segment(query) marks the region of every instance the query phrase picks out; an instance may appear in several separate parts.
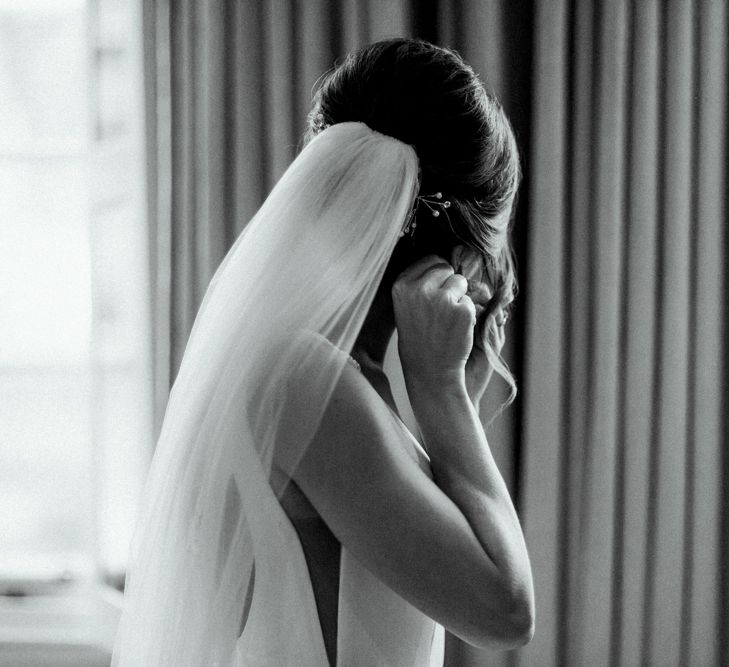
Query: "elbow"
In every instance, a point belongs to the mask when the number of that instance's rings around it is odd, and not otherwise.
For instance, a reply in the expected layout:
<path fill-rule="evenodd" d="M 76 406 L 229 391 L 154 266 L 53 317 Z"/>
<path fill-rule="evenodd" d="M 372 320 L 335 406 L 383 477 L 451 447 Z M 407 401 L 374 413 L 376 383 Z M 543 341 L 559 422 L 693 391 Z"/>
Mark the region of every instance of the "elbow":
<path fill-rule="evenodd" d="M 535 604 L 533 583 L 530 568 L 521 576 L 515 576 L 508 578 L 503 590 L 504 610 L 505 621 L 502 636 L 502 641 L 507 644 L 506 648 L 511 649 L 519 648 L 526 645 L 532 640 L 535 630 Z"/>
<path fill-rule="evenodd" d="M 461 637 L 466 641 L 476 647 L 503 650 L 510 650 L 519 648 L 524 646 L 532 640 L 535 629 L 534 597 L 530 586 L 524 589 L 502 597 L 502 603 L 494 609 L 492 597 L 488 610 L 485 609 L 477 628 L 472 627 L 468 637 Z"/>
<path fill-rule="evenodd" d="M 535 629 L 534 610 L 533 599 L 527 597 L 527 599 L 517 601 L 512 607 L 507 617 L 502 640 L 507 644 L 506 648 L 511 649 L 519 648 L 529 643 L 533 638 Z"/>
<path fill-rule="evenodd" d="M 500 622 L 496 623 L 496 636 L 492 638 L 491 647 L 495 643 L 503 650 L 509 650 L 519 648 L 529 643 L 533 637 L 535 628 L 534 600 L 530 590 L 522 590 L 509 597 L 507 602 L 502 609 Z"/>

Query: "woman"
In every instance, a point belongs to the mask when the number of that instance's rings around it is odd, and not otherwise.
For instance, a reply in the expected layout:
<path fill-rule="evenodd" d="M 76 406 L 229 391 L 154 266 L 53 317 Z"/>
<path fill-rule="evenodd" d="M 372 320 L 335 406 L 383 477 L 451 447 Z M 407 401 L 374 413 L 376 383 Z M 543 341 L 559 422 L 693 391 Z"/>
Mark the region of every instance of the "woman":
<path fill-rule="evenodd" d="M 315 97 L 307 146 L 286 172 L 219 268 L 200 309 L 170 401 L 149 482 L 149 500 L 135 544 L 125 610 L 114 656 L 119 665 L 442 665 L 443 626 L 474 645 L 513 647 L 530 640 L 533 623 L 533 594 L 529 563 L 518 519 L 487 444 L 476 410 L 493 369 L 514 384 L 499 357 L 514 279 L 507 231 L 520 175 L 513 133 L 501 109 L 458 55 L 418 40 L 390 40 L 362 49 L 325 77 Z M 399 419 L 383 368 L 385 350 L 395 328 L 409 397 L 423 438 L 422 447 Z"/>

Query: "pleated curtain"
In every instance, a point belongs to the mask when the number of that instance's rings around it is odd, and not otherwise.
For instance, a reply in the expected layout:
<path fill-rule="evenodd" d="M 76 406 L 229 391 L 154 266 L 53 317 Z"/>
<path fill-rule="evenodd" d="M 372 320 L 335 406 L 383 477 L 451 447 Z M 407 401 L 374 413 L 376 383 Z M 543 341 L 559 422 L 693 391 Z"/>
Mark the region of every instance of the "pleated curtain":
<path fill-rule="evenodd" d="M 531 176 L 525 359 L 521 512 L 536 578 L 538 616 L 535 640 L 519 656 L 520 665 L 728 665 L 727 638 L 727 393 L 727 121 L 727 7 L 723 1 L 554 1 L 536 3 Z"/>
<path fill-rule="evenodd" d="M 534 641 L 522 650 L 504 653 L 475 650 L 449 638 L 448 665 L 729 665 L 729 578 L 726 553 L 729 540 L 728 426 L 727 277 L 727 9 L 723 0 L 340 0 L 145 0 L 152 267 L 154 287 L 156 407 L 159 423 L 200 301 L 217 264 L 300 148 L 311 91 L 318 77 L 352 49 L 388 36 L 417 36 L 458 49 L 500 97 L 516 128 L 525 174 L 514 232 L 521 288 L 505 354 L 521 387 L 520 399 L 486 431 L 523 522 L 535 576 L 538 621 Z M 482 408 L 489 417 L 503 396 L 497 384 Z"/>

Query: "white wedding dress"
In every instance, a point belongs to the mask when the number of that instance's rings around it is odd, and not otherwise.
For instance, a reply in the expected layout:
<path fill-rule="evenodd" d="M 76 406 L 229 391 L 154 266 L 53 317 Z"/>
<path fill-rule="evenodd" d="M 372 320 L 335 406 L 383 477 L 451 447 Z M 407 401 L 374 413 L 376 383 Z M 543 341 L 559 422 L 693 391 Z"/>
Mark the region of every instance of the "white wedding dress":
<path fill-rule="evenodd" d="M 337 664 L 343 667 L 351 665 L 410 665 L 428 667 L 442 667 L 444 660 L 445 638 L 444 628 L 415 608 L 375 577 L 344 549 L 341 556 L 339 607 L 340 630 L 339 639 L 343 649 L 338 652 Z M 403 425 L 413 443 L 421 467 L 430 475 L 429 457 L 419 443 Z"/>
<path fill-rule="evenodd" d="M 338 599 L 337 666 L 443 667 L 445 638 L 444 628 L 415 608 L 362 566 L 346 549 L 342 547 L 340 558 Z M 266 600 L 260 610 L 253 604 L 244 630 L 237 646 L 237 667 L 287 665 L 320 666 L 329 664 L 321 629 L 317 621 L 317 609 L 306 560 L 297 532 L 282 509 L 279 517 L 287 545 L 281 547 L 289 554 L 290 571 L 276 573 L 276 579 L 298 589 L 299 600 L 305 599 L 308 609 L 297 608 L 292 601 L 292 617 L 281 626 L 281 619 L 255 618 L 257 614 L 266 614 L 269 606 Z M 309 639 L 296 644 L 286 640 L 277 644 L 261 634 L 260 626 L 293 628 L 300 623 L 302 616 L 310 619 L 308 626 Z M 418 441 L 393 412 L 392 417 L 407 435 L 422 469 L 430 476 L 429 457 Z"/>
<path fill-rule="evenodd" d="M 341 552 L 339 587 L 339 621 L 337 667 L 367 666 L 418 667 L 442 667 L 444 658 L 444 629 L 395 593 L 361 565 L 345 548 Z M 253 604 L 244 630 L 236 646 L 235 667 L 281 666 L 322 667 L 329 664 L 320 627 L 318 623 L 316 605 L 303 552 L 294 528 L 289 523 L 285 543 L 281 545 L 289 555 L 290 570 L 285 573 L 277 572 L 278 580 L 298 589 L 296 599 L 288 609 L 292 615 L 289 619 L 267 617 L 268 605 L 264 603 L 260 610 Z M 291 631 L 302 626 L 302 619 L 309 620 L 299 632 L 299 641 L 291 642 L 291 635 L 278 642 L 266 632 L 261 632 L 261 626 L 267 624 L 278 633 Z M 287 525 L 288 519 L 282 511 L 280 522 Z M 307 609 L 301 607 L 300 600 L 306 600 Z"/>
<path fill-rule="evenodd" d="M 357 560 L 343 550 L 340 578 L 340 613 L 350 619 L 340 632 L 339 640 L 347 649 L 338 653 L 337 664 L 346 667 L 353 665 L 377 665 L 443 667 L 445 634 L 443 628 L 396 594 L 360 565 Z"/>
<path fill-rule="evenodd" d="M 274 449 L 286 452 L 292 470 L 311 442 L 358 335 L 419 189 L 418 159 L 412 147 L 356 123 L 339 123 L 319 133 L 296 158 L 229 252 L 212 281 L 196 319 L 167 408 L 132 549 L 123 612 L 111 663 L 117 667 L 303 667 L 329 664 L 313 589 L 301 541 L 271 484 Z M 346 550 L 341 550 L 336 633 L 338 665 L 421 667 L 442 663 L 443 630 L 365 570 Z M 332 343 L 328 350 L 301 338 L 301 332 L 313 332 Z M 415 442 L 420 466 L 428 466 L 427 456 Z"/>

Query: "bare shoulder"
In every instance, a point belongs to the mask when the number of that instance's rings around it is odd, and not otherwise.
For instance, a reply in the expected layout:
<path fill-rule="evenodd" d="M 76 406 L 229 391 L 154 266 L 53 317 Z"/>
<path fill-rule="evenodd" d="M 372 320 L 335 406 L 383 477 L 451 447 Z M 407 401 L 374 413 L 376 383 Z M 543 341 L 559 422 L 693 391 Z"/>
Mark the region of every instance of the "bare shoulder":
<path fill-rule="evenodd" d="M 346 469 L 356 465 L 358 474 L 376 474 L 377 470 L 385 469 L 396 459 L 421 467 L 413 444 L 414 439 L 384 400 L 355 366 L 348 362 L 342 369 L 341 374 L 333 390 L 310 448 L 312 458 L 317 459 L 317 466 L 322 463 L 346 458 Z M 345 462 L 339 461 L 340 470 Z"/>
<path fill-rule="evenodd" d="M 295 470 L 306 464 L 308 473 L 327 476 L 330 461 L 342 458 L 355 465 L 364 465 L 363 457 L 374 456 L 379 462 L 386 453 L 381 448 L 392 448 L 415 464 L 430 470 L 421 464 L 423 458 L 413 437 L 359 370 L 349 355 L 318 334 L 303 334 L 296 339 L 295 362 L 288 371 L 281 430 L 276 463 L 290 476 L 294 476 Z"/>

